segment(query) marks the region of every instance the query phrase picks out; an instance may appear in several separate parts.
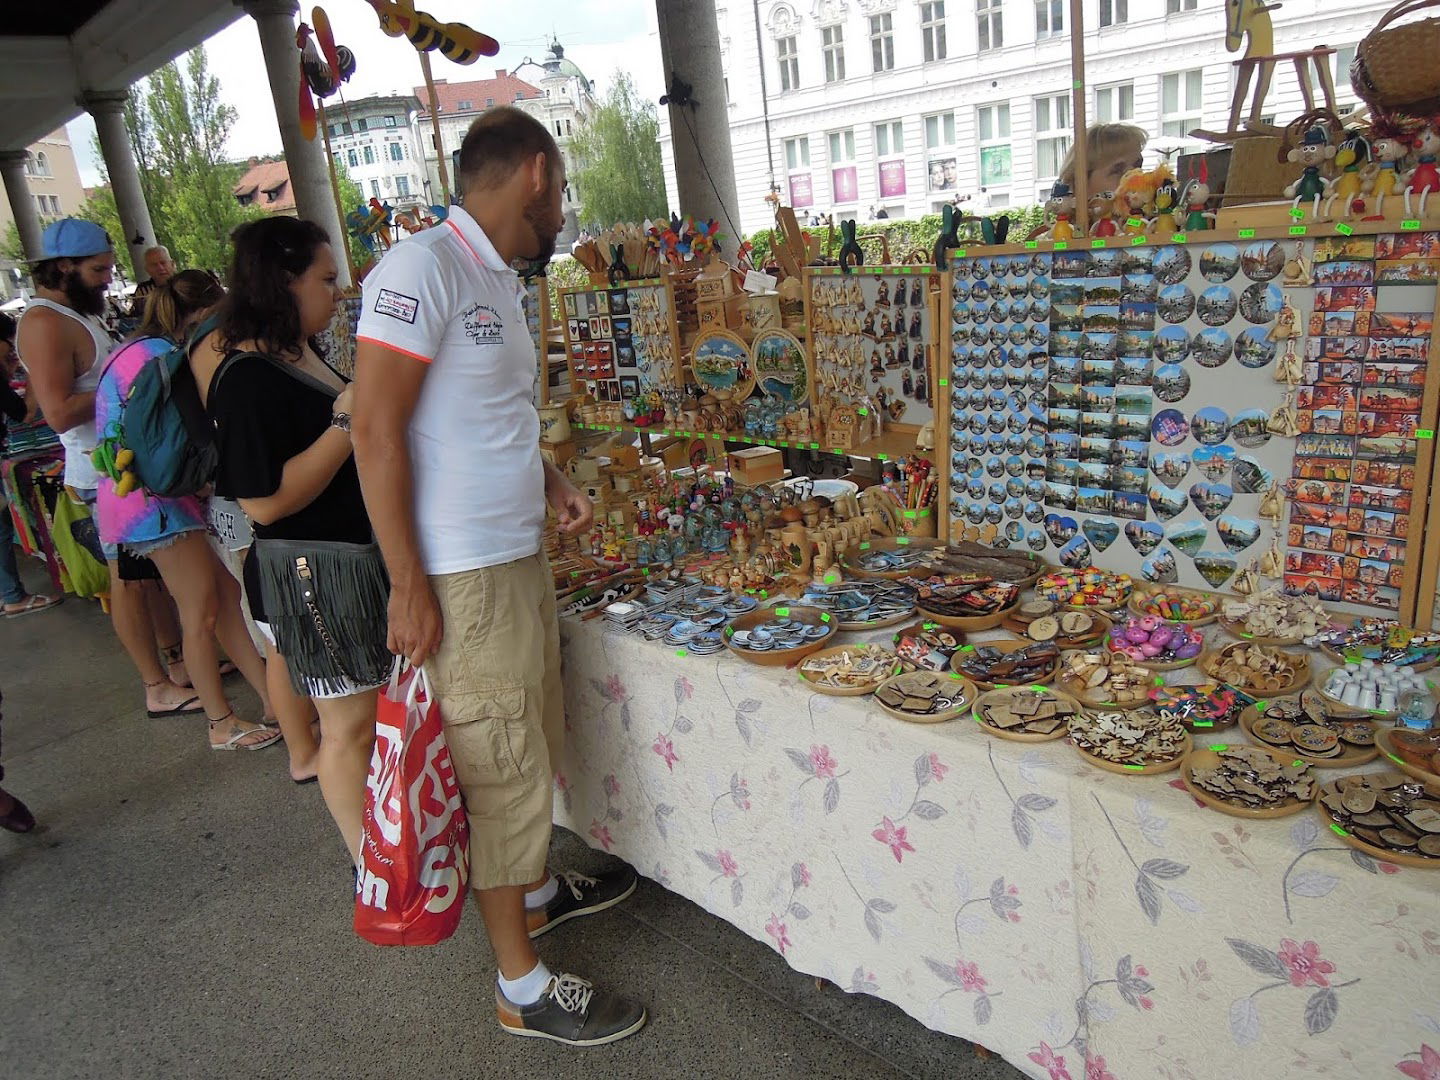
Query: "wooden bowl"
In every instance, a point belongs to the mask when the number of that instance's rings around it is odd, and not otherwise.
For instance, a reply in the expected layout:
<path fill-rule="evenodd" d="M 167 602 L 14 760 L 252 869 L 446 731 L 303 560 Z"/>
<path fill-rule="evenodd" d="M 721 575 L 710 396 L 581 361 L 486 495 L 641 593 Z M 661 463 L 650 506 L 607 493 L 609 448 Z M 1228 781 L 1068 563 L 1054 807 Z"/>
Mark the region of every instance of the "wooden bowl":
<path fill-rule="evenodd" d="M 829 686 L 818 681 L 818 677 L 804 670 L 804 663 L 814 658 L 831 656 L 854 651 L 859 645 L 843 645 L 817 650 L 804 658 L 798 670 L 799 676 L 814 692 L 829 696 L 846 697 L 858 697 L 871 695 L 884 681 L 902 672 L 899 658 L 892 653 L 893 663 L 885 669 L 886 674 L 868 684 L 852 687 L 837 687 Z"/>
<path fill-rule="evenodd" d="M 922 606 L 918 607 L 918 612 L 925 621 L 932 621 L 948 628 L 969 631 L 978 631 L 996 628 L 1010 615 L 1015 611 L 1019 604 L 1018 598 L 1016 603 L 992 614 L 966 617 L 941 615 L 927 610 Z"/>
<path fill-rule="evenodd" d="M 902 580 L 907 578 L 928 576 L 932 571 L 929 567 L 918 567 L 910 570 L 888 571 L 868 571 L 860 566 L 858 560 L 862 553 L 872 551 L 893 551 L 902 548 L 909 548 L 929 551 L 944 547 L 944 543 L 934 539 L 909 537 L 888 537 L 861 541 L 846 548 L 841 558 L 841 565 L 847 574 L 855 577 L 891 580 Z"/>
<path fill-rule="evenodd" d="M 875 703 L 888 714 L 896 718 L 910 723 L 929 724 L 940 723 L 957 719 L 973 708 L 978 692 L 970 681 L 953 674 L 948 677 L 954 680 L 957 688 L 955 692 L 962 696 L 962 703 L 942 713 L 916 714 L 894 709 L 877 699 Z M 917 673 L 909 672 L 886 680 L 879 686 L 884 686 L 890 683 Z"/>
<path fill-rule="evenodd" d="M 959 665 L 970 650 L 982 647 L 994 648 L 1005 654 L 1015 653 L 1037 643 L 1010 639 L 1001 639 L 962 646 L 951 659 L 950 670 L 968 680 L 982 691 L 993 691 L 999 688 L 1014 686 L 1050 685 L 1055 679 L 1060 668 L 1060 655 L 1051 667 L 1038 675 L 1021 683 L 1000 683 L 981 680 L 972 674 L 960 669 Z"/>
<path fill-rule="evenodd" d="M 1278 750 L 1286 754 L 1293 753 L 1293 757 L 1318 768 L 1328 768 L 1353 767 L 1365 764 L 1375 759 L 1381 753 L 1378 744 L 1368 747 L 1355 747 L 1342 743 L 1347 751 L 1336 757 L 1316 757 L 1301 750 L 1298 746 L 1276 747 L 1257 736 L 1253 730 L 1254 724 L 1261 718 L 1258 709 L 1253 704 L 1242 711 L 1239 721 L 1240 728 L 1255 745 Z"/>
<path fill-rule="evenodd" d="M 838 629 L 838 623 L 832 616 L 815 608 L 782 604 L 774 608 L 758 609 L 738 617 L 727 626 L 724 635 L 726 646 L 732 654 L 757 665 L 777 667 L 785 666 L 832 644 L 834 636 Z M 825 627 L 830 631 L 826 636 L 796 648 L 756 651 L 737 648 L 729 641 L 735 631 L 751 629 L 764 623 L 787 619 Z"/>
<path fill-rule="evenodd" d="M 1301 654 L 1285 654 L 1297 660 L 1296 673 L 1290 682 L 1275 688 L 1262 688 L 1248 684 L 1240 685 L 1228 683 L 1250 695 L 1265 698 L 1297 693 L 1309 684 L 1312 676 L 1308 656 Z M 1222 653 L 1236 646 L 1231 645 L 1218 650 L 1209 650 L 1202 653 L 1199 659 L 1199 667 L 1210 677 L 1220 682 L 1228 682 L 1217 674 L 1215 668 L 1220 661 Z M 1258 644 L 1258 641 L 1246 641 L 1245 645 Z"/>
<path fill-rule="evenodd" d="M 1195 798 L 1211 808 L 1232 816 L 1256 820 L 1278 819 L 1299 813 L 1315 800 L 1295 800 L 1273 807 L 1253 808 L 1231 804 L 1212 795 L 1193 781 L 1193 769 L 1198 768 L 1211 768 L 1218 762 L 1219 756 L 1213 749 L 1199 747 L 1187 755 L 1180 766 L 1180 774 L 1185 787 Z M 1262 745 L 1255 748 L 1270 755 L 1282 764 L 1290 765 L 1298 758 L 1292 754 L 1282 754 L 1270 747 Z M 1317 793 L 1320 786 L 1317 781 L 1315 787 Z"/>
<path fill-rule="evenodd" d="M 1291 646 L 1299 644 L 1303 641 L 1303 637 L 1297 636 L 1274 637 L 1270 636 L 1258 636 L 1248 633 L 1241 624 L 1222 616 L 1218 618 L 1218 624 L 1225 632 L 1250 644 L 1266 646 Z"/>
<path fill-rule="evenodd" d="M 1373 845 L 1344 828 L 1320 799 L 1318 790 L 1314 804 L 1324 823 L 1348 845 L 1381 861 L 1421 869 L 1440 869 L 1440 858 L 1396 852 Z M 1373 778 L 1387 784 L 1401 781 L 1401 777 L 1394 774 L 1377 774 Z M 1432 797 L 1440 798 L 1440 788 L 1427 786 L 1427 791 Z"/>
<path fill-rule="evenodd" d="M 1068 725 L 1063 724 L 1051 734 L 1016 732 L 1008 731 L 995 727 L 983 719 L 980 713 L 980 707 L 985 704 L 991 704 L 1020 691 L 1027 690 L 1027 686 L 1006 687 L 992 689 L 977 698 L 972 708 L 972 717 L 980 728 L 987 734 L 1004 740 L 1027 743 L 1034 743 L 1055 741 L 1068 736 Z M 1048 691 L 1069 704 L 1078 711 L 1081 706 L 1071 695 L 1047 686 Z"/>
<path fill-rule="evenodd" d="M 1032 553 L 1028 558 L 1033 572 L 1023 577 L 1011 579 L 1003 578 L 996 578 L 995 580 L 1013 584 L 1023 589 L 1032 585 L 1043 575 L 1058 569 Z M 940 572 L 947 573 L 964 573 L 965 571 L 958 569 L 947 570 L 942 568 Z M 944 560 L 942 555 L 941 562 L 943 568 Z"/>
<path fill-rule="evenodd" d="M 1319 648 L 1321 653 L 1339 665 L 1352 662 L 1353 658 L 1338 652 L 1329 646 L 1321 644 Z M 1401 665 L 1416 673 L 1422 673 L 1434 669 L 1440 662 L 1440 657 L 1434 657 L 1430 659 L 1411 664 Z"/>
<path fill-rule="evenodd" d="M 1193 749 L 1193 741 L 1188 730 L 1184 736 L 1180 751 L 1174 758 L 1167 761 L 1140 766 L 1129 765 L 1109 761 L 1092 754 L 1072 741 L 1071 744 L 1079 755 L 1089 764 L 1097 768 L 1117 774 L 1130 776 L 1155 775 L 1171 772 L 1179 768 L 1183 761 Z"/>
<path fill-rule="evenodd" d="M 1173 586 L 1160 587 L 1145 585 L 1135 585 L 1126 606 L 1131 612 L 1140 616 L 1155 615 L 1171 622 L 1184 623 L 1190 626 L 1198 627 L 1212 624 L 1220 618 L 1220 599 L 1213 594 L 1199 590 Z M 1157 595 L 1186 596 L 1200 598 L 1214 605 L 1215 611 L 1207 616 L 1190 620 L 1161 616 L 1157 612 L 1146 610 L 1143 606 L 1149 598 Z"/>
<path fill-rule="evenodd" d="M 1083 610 L 1095 620 L 1095 624 L 1090 633 L 1082 637 L 1059 637 L 1052 639 L 1062 650 L 1087 649 L 1100 644 L 1106 639 L 1114 620 L 1110 616 L 1098 610 L 1090 610 L 1071 608 L 1057 609 L 1057 615 L 1079 610 Z M 1034 642 L 1028 635 L 1029 624 L 1019 619 L 1017 614 L 1012 614 L 1001 623 L 1000 628 L 1028 642 Z"/>
<path fill-rule="evenodd" d="M 1426 784 L 1440 788 L 1440 776 L 1410 762 L 1399 755 L 1393 741 L 1393 728 L 1377 725 L 1376 747 L 1397 768 L 1406 774 Z"/>
<path fill-rule="evenodd" d="M 1163 662 L 1152 659 L 1138 659 L 1128 658 L 1134 664 L 1152 671 L 1161 672 L 1180 670 L 1195 665 L 1201 656 L 1198 652 L 1197 655 L 1188 659 Z M 1105 646 L 1106 650 L 1112 653 L 1118 653 L 1107 639 Z"/>
<path fill-rule="evenodd" d="M 1122 703 L 1109 700 L 1103 691 L 1097 691 L 1078 685 L 1076 681 L 1062 674 L 1056 680 L 1057 686 L 1083 705 L 1092 709 L 1103 709 L 1121 711 L 1129 711 L 1151 706 L 1152 702 L 1146 697 L 1133 703 Z"/>
<path fill-rule="evenodd" d="M 892 627 L 913 618 L 916 613 L 913 608 L 912 610 L 883 619 L 870 622 L 839 622 L 839 629 L 843 631 L 850 631 L 861 632 Z"/>

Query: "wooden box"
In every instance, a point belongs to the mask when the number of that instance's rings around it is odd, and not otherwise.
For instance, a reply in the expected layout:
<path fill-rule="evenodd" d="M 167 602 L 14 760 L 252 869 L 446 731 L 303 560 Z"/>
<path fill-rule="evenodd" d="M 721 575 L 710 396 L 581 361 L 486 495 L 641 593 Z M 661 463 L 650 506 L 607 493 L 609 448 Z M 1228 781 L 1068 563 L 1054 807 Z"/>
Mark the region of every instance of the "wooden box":
<path fill-rule="evenodd" d="M 726 316 L 726 301 L 722 299 L 713 301 L 699 300 L 696 306 L 700 331 L 723 329 L 727 327 Z"/>
<path fill-rule="evenodd" d="M 713 271 L 713 266 L 707 266 L 695 280 L 697 302 L 724 301 L 732 295 L 731 278 L 727 267 L 721 264 L 717 273 Z"/>
<path fill-rule="evenodd" d="M 731 452 L 728 456 L 728 467 L 733 477 L 737 482 L 752 485 L 780 480 L 784 475 L 784 465 L 783 456 L 778 449 L 767 447 L 755 447 Z"/>
<path fill-rule="evenodd" d="M 573 441 L 566 441 L 552 444 L 540 443 L 540 451 L 543 459 L 557 468 L 563 469 L 575 455 L 575 445 Z"/>

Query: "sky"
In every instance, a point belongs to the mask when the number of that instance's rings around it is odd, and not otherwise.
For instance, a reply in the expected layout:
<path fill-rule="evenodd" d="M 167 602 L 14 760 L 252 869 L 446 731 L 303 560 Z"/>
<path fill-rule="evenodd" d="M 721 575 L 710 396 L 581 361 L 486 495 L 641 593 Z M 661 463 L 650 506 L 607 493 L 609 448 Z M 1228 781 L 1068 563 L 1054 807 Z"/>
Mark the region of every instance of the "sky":
<path fill-rule="evenodd" d="M 455 82 L 493 77 L 496 69 L 514 70 L 527 56 L 539 61 L 547 51 L 551 33 L 557 34 L 566 53 L 603 94 L 619 68 L 628 70 L 642 96 L 656 102 L 665 91 L 654 0 L 527 0 L 523 3 L 477 5 L 471 0 L 419 0 L 416 6 L 443 21 L 464 21 L 501 42 L 500 53 L 461 68 L 432 52 L 433 76 Z M 220 81 L 222 97 L 239 112 L 226 149 L 233 159 L 280 153 L 282 148 L 256 27 L 246 15 L 205 42 L 210 70 Z M 337 41 L 355 53 L 358 70 L 343 90 L 348 100 L 393 91 L 409 92 L 424 82 L 414 50 L 405 39 L 385 37 L 371 8 L 362 0 L 332 0 L 326 7 Z M 92 152 L 94 127 L 91 118 L 84 114 L 67 126 L 85 186 L 101 183 L 100 163 Z M 302 0 L 300 16 L 309 21 L 311 6 Z"/>

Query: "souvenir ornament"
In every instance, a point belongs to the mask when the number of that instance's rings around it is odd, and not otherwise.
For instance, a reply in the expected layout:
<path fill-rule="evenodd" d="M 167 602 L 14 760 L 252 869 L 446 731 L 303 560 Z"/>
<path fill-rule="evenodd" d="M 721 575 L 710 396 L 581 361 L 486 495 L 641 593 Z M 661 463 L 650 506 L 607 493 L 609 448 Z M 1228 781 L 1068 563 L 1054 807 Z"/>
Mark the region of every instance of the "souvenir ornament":
<path fill-rule="evenodd" d="M 1365 220 L 1382 220 L 1384 215 L 1384 201 L 1387 196 L 1399 194 L 1405 186 L 1401 181 L 1400 164 L 1409 152 L 1409 132 L 1397 119 L 1378 114 L 1370 123 L 1370 163 L 1361 186 L 1364 193 L 1374 196 L 1374 213 Z"/>
<path fill-rule="evenodd" d="M 1211 192 L 1208 182 L 1208 171 L 1205 159 L 1201 157 L 1199 176 L 1187 182 L 1181 194 L 1180 207 L 1184 214 L 1184 226 L 1186 233 L 1213 229 L 1216 214 L 1205 209 L 1211 196 Z"/>
<path fill-rule="evenodd" d="M 1126 524 L 1124 530 L 1126 538 L 1134 549 L 1142 556 L 1148 555 L 1158 547 L 1164 538 L 1164 533 L 1160 526 L 1152 522 L 1132 522 Z"/>
<path fill-rule="evenodd" d="M 1293 390 L 1287 392 L 1282 402 L 1272 414 L 1268 429 L 1273 434 L 1285 437 L 1294 437 L 1300 434 L 1298 419 L 1295 404 L 1295 395 Z"/>
<path fill-rule="evenodd" d="M 1409 175 L 1404 194 L 1405 212 L 1408 219 L 1412 214 L 1411 193 L 1419 191 L 1419 217 L 1424 216 L 1429 193 L 1440 186 L 1440 168 L 1435 164 L 1440 156 L 1440 127 L 1434 119 L 1427 119 L 1421 123 L 1411 142 L 1417 164 Z"/>
<path fill-rule="evenodd" d="M 1318 124 L 1311 127 L 1305 132 L 1300 145 L 1290 150 L 1286 155 L 1288 162 L 1301 164 L 1303 168 L 1300 177 L 1284 189 L 1284 194 L 1292 200 L 1292 208 L 1297 208 L 1302 200 L 1311 202 L 1311 217 L 1318 219 L 1321 196 L 1325 195 L 1331 181 L 1323 172 L 1336 155 L 1336 149 L 1331 145 L 1327 130 Z M 1407 215 L 1409 210 L 1407 198 Z"/>
<path fill-rule="evenodd" d="M 1285 500 L 1278 483 L 1272 482 L 1262 498 L 1258 511 L 1262 518 L 1266 519 L 1272 527 L 1278 528 L 1283 518 Z"/>
<path fill-rule="evenodd" d="M 1365 204 L 1361 196 L 1364 185 L 1364 171 L 1369 162 L 1370 144 L 1358 129 L 1351 129 L 1337 149 L 1333 165 L 1339 172 L 1331 184 L 1330 191 L 1325 207 L 1325 217 L 1334 219 L 1334 203 L 1340 198 L 1343 216 L 1349 218 L 1364 212 Z"/>
<path fill-rule="evenodd" d="M 1251 595 L 1257 587 L 1257 581 L 1256 564 L 1252 561 L 1236 575 L 1231 587 L 1236 594 L 1246 596 Z"/>
<path fill-rule="evenodd" d="M 1296 351 L 1295 341 L 1292 337 L 1284 340 L 1284 351 L 1274 369 L 1274 380 L 1295 387 L 1304 381 L 1303 363 Z"/>
<path fill-rule="evenodd" d="M 1274 534 L 1269 548 L 1261 560 L 1259 566 L 1260 572 L 1263 576 L 1277 579 L 1282 576 L 1284 567 L 1283 553 L 1278 534 Z"/>
<path fill-rule="evenodd" d="M 1392 773 L 1376 775 L 1347 775 L 1320 788 L 1318 802 L 1323 814 L 1333 820 L 1343 839 L 1352 846 L 1376 857 L 1419 867 L 1440 867 L 1440 801 L 1433 792 L 1405 777 Z"/>
<path fill-rule="evenodd" d="M 1284 296 L 1281 303 L 1281 307 L 1274 320 L 1266 332 L 1268 339 L 1275 342 L 1297 338 L 1301 333 L 1298 316 L 1295 310 L 1290 304 L 1288 296 Z"/>
<path fill-rule="evenodd" d="M 1265 748 L 1245 746 L 1226 746 L 1216 750 L 1196 750 L 1182 767 L 1186 785 L 1204 794 L 1212 805 L 1242 813 L 1273 812 L 1299 812 L 1313 800 L 1316 788 L 1308 764 L 1297 761 L 1288 764 L 1278 752 Z"/>
<path fill-rule="evenodd" d="M 1303 241 L 1297 241 L 1293 246 L 1293 255 L 1285 262 L 1282 272 L 1281 284 L 1292 287 L 1308 287 L 1314 285 L 1314 280 L 1310 265 L 1305 253 L 1305 246 Z"/>
<path fill-rule="evenodd" d="M 1198 573 L 1214 588 L 1222 587 L 1235 572 L 1238 565 L 1237 560 L 1230 554 L 1205 551 L 1200 551 L 1193 558 Z"/>
<path fill-rule="evenodd" d="M 1082 525 L 1082 530 L 1095 549 L 1101 552 L 1105 551 L 1119 536 L 1120 528 L 1116 522 L 1104 519 L 1086 519 Z"/>
<path fill-rule="evenodd" d="M 1050 196 L 1045 205 L 1045 213 L 1054 220 L 1044 236 L 1051 240 L 1067 241 L 1073 239 L 1075 234 L 1072 221 L 1076 208 L 1076 198 L 1069 184 L 1057 180 L 1052 187 Z"/>

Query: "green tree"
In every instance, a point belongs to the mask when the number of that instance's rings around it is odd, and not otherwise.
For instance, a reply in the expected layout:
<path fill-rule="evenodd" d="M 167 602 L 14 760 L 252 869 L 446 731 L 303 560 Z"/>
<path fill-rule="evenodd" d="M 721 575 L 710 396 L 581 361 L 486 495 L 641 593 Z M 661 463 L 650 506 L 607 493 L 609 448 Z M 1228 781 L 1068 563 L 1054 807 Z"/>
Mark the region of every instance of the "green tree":
<path fill-rule="evenodd" d="M 20 262 L 26 261 L 26 256 L 17 224 L 12 219 L 7 225 L 4 237 L 0 242 L 0 258 Z"/>
<path fill-rule="evenodd" d="M 654 105 L 639 97 L 629 73 L 619 72 L 602 103 L 585 119 L 571 144 L 577 167 L 569 179 L 580 200 L 582 223 L 610 225 L 619 222 L 635 222 L 667 216 L 665 186 L 658 136 L 659 128 Z"/>
<path fill-rule="evenodd" d="M 132 281 L 137 281 L 128 244 L 124 242 L 124 232 L 112 189 L 107 185 L 98 188 L 77 212 L 77 216 L 95 223 L 105 229 L 114 242 L 117 267 Z"/>

